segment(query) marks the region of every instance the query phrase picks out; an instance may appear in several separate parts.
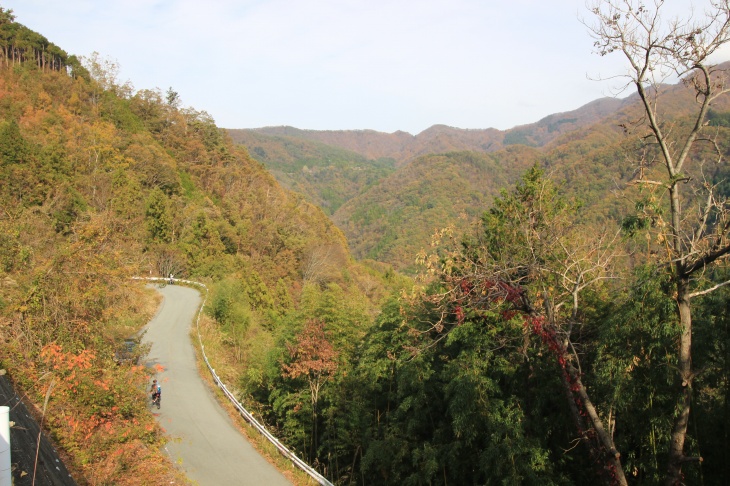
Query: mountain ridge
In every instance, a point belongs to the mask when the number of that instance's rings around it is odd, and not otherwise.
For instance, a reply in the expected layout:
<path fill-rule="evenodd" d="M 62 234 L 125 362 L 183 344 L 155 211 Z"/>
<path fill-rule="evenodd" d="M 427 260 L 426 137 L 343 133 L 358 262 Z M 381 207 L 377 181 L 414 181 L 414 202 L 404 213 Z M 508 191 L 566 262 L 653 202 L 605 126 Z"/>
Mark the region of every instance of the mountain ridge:
<path fill-rule="evenodd" d="M 228 131 L 234 141 L 245 145 L 254 158 L 262 162 L 284 185 L 302 193 L 311 202 L 324 207 L 346 237 L 355 257 L 384 261 L 402 270 L 412 267 L 414 254 L 428 245 L 431 231 L 445 226 L 445 221 L 462 221 L 462 226 L 478 217 L 479 208 L 484 209 L 504 185 L 512 184 L 529 165 L 538 164 L 550 171 L 572 196 L 599 207 L 600 218 L 617 218 L 625 209 L 618 200 L 597 195 L 601 192 L 608 194 L 617 183 L 607 175 L 620 168 L 627 132 L 642 113 L 638 96 L 634 94 L 621 99 L 605 97 L 594 100 L 574 110 L 549 115 L 534 123 L 517 126 L 505 131 L 494 129 L 461 129 L 437 124 L 415 135 L 398 132 L 386 134 L 372 130 L 330 131 L 304 130 L 291 127 L 275 127 Z M 672 112 L 671 123 L 680 123 L 695 101 L 682 83 L 660 85 L 665 112 Z M 308 148 L 307 159 L 300 159 L 289 149 L 286 164 L 272 156 L 276 143 Z M 343 150 L 336 164 L 329 156 L 318 157 L 314 143 Z M 367 183 L 353 184 L 352 174 L 362 173 L 363 168 L 371 171 Z M 719 113 L 730 111 L 730 97 L 725 96 L 715 104 Z M 392 160 L 392 165 L 380 165 L 383 170 L 374 171 L 376 161 Z M 258 158 L 265 142 L 270 152 L 265 158 Z M 589 160 L 596 161 L 590 170 L 585 163 Z M 334 187 L 338 187 L 336 199 L 331 196 Z M 630 176 L 619 169 L 622 179 Z M 284 166 L 288 167 L 286 175 L 280 175 Z"/>
<path fill-rule="evenodd" d="M 350 151 L 370 159 L 393 158 L 398 166 L 405 164 L 407 160 L 422 155 L 466 150 L 480 152 L 491 152 L 499 150 L 509 145 L 520 144 L 540 147 L 546 145 L 563 134 L 588 125 L 623 108 L 629 98 L 623 99 L 604 97 L 590 102 L 574 110 L 549 115 L 533 123 L 516 126 L 507 130 L 501 130 L 494 128 L 473 128 L 465 129 L 437 123 L 415 135 L 400 130 L 390 133 L 380 132 L 372 129 L 352 130 L 312 130 L 286 126 L 278 126 L 247 129 L 226 129 L 234 141 L 245 145 L 253 141 L 251 134 L 296 138 L 324 143 Z"/>

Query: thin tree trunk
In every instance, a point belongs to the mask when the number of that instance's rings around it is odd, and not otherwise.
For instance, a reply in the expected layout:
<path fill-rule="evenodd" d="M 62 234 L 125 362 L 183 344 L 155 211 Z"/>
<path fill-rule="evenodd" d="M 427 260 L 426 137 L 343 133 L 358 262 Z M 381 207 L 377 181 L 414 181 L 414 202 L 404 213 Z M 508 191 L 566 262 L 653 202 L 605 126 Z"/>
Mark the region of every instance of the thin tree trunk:
<path fill-rule="evenodd" d="M 722 382 L 725 386 L 725 402 L 724 406 L 725 414 L 725 419 L 723 422 L 723 453 L 722 455 L 725 460 L 725 465 L 730 464 L 730 437 L 728 433 L 730 429 L 730 370 L 727 369 L 730 365 L 730 337 L 728 327 L 730 320 L 730 301 L 725 306 L 725 359 Z M 723 469 L 724 484 L 730 484 L 730 468 L 726 467 Z"/>
<path fill-rule="evenodd" d="M 610 470 L 610 483 L 625 486 L 628 484 L 622 465 L 620 455 L 616 448 L 613 440 L 611 436 L 606 430 L 580 378 L 580 373 L 570 363 L 566 363 L 566 370 L 570 375 L 572 382 L 572 389 L 582 403 L 585 413 L 595 432 L 602 450 L 598 450 L 600 454 L 599 458 L 604 457 L 607 459 Z M 568 358 L 567 353 L 563 358 Z"/>
<path fill-rule="evenodd" d="M 681 382 L 681 391 L 678 399 L 677 408 L 678 413 L 672 429 L 669 452 L 669 462 L 665 484 L 669 486 L 677 485 L 682 483 L 682 465 L 689 460 L 684 453 L 684 449 L 691 407 L 692 389 L 692 364 L 691 359 L 692 323 L 688 284 L 687 279 L 680 279 L 677 284 L 677 299 L 680 322 L 682 332 L 679 345 L 678 369 Z"/>
<path fill-rule="evenodd" d="M 553 332 L 551 341 L 554 342 L 557 353 L 558 361 L 562 369 L 562 374 L 561 378 L 574 422 L 578 428 L 578 432 L 587 443 L 592 459 L 602 468 L 598 471 L 600 476 L 606 478 L 608 483 L 623 486 L 628 485 L 622 465 L 620 455 L 611 436 L 606 429 L 581 380 L 581 372 L 575 367 L 571 361 L 573 357 L 568 351 L 571 331 L 569 329 L 563 341 L 558 343 Z M 550 322 L 556 327 L 554 323 L 554 313 L 546 298 L 545 308 Z M 571 323 L 575 320 L 578 306 L 577 289 L 573 294 L 573 314 Z M 587 421 L 595 434 L 595 440 L 589 436 L 588 432 L 582 424 Z M 605 473 L 608 469 L 608 477 Z"/>
<path fill-rule="evenodd" d="M 590 457 L 593 462 L 600 462 L 600 455 L 594 442 L 587 433 L 587 427 L 578 407 L 577 407 L 575 398 L 571 389 L 571 386 L 566 373 L 562 373 L 561 376 L 561 382 L 563 386 L 564 394 L 570 410 L 571 417 L 580 439 L 585 445 Z"/>

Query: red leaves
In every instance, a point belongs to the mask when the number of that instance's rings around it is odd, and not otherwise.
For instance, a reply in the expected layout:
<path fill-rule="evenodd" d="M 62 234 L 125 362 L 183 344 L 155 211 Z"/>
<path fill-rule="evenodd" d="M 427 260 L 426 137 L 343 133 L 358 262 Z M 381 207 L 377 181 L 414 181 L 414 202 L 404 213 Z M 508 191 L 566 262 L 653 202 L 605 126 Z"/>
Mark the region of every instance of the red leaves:
<path fill-rule="evenodd" d="M 488 279 L 475 282 L 468 278 L 462 278 L 455 283 L 454 290 L 456 291 L 452 301 L 455 305 L 453 312 L 457 321 L 457 325 L 461 325 L 465 319 L 466 313 L 465 309 L 471 307 L 481 308 L 491 305 L 499 305 L 506 302 L 517 308 L 522 307 L 524 290 L 519 287 L 500 280 L 492 280 Z M 501 313 L 505 320 L 509 320 L 519 313 L 519 310 L 506 310 Z M 437 328 L 438 333 L 442 330 Z"/>
<path fill-rule="evenodd" d="M 456 287 L 458 291 L 457 300 L 461 301 L 466 300 L 476 300 L 484 304 L 486 298 L 486 303 L 497 304 L 505 302 L 518 306 L 521 302 L 524 293 L 523 289 L 519 287 L 500 280 L 494 280 L 488 279 L 481 281 L 474 282 L 467 278 L 463 278 L 458 281 Z M 475 289 L 481 291 L 474 292 Z"/>
<path fill-rule="evenodd" d="M 525 315 L 525 325 L 532 330 L 533 333 L 541 338 L 542 342 L 546 345 L 551 352 L 556 355 L 557 360 L 561 367 L 565 369 L 565 362 L 563 350 L 561 345 L 558 341 L 555 331 L 552 327 L 545 326 L 545 316 L 529 316 Z"/>
<path fill-rule="evenodd" d="M 297 378 L 304 375 L 311 376 L 324 374 L 329 376 L 337 367 L 337 353 L 327 338 L 324 329 L 324 322 L 315 319 L 307 321 L 302 332 L 298 335 L 296 344 L 286 346 L 292 359 L 292 363 L 281 365 L 284 371 L 283 376 L 291 378 Z"/>
<path fill-rule="evenodd" d="M 463 309 L 461 306 L 457 306 L 455 310 L 455 314 L 457 319 L 458 324 L 461 325 L 463 322 L 465 318 L 465 314 Z"/>
<path fill-rule="evenodd" d="M 63 373 L 70 373 L 74 375 L 74 370 L 86 370 L 91 368 L 93 359 L 96 357 L 90 350 L 83 350 L 77 355 L 70 353 L 63 352 L 61 346 L 56 343 L 52 343 L 45 346 L 41 351 L 40 356 L 46 363 L 50 367 Z"/>
<path fill-rule="evenodd" d="M 587 417 L 584 405 L 578 394 L 582 385 L 579 382 L 579 378 L 569 371 L 569 365 L 566 357 L 566 353 L 558 339 L 554 328 L 545 325 L 545 316 L 532 316 L 524 315 L 524 323 L 526 329 L 531 330 L 536 336 L 540 337 L 543 343 L 554 356 L 560 368 L 564 378 L 571 393 L 579 414 L 583 417 Z M 580 434 L 585 432 L 579 429 Z"/>
<path fill-rule="evenodd" d="M 502 317 L 505 321 L 509 321 L 517 315 L 520 314 L 515 310 L 505 310 L 500 313 Z"/>

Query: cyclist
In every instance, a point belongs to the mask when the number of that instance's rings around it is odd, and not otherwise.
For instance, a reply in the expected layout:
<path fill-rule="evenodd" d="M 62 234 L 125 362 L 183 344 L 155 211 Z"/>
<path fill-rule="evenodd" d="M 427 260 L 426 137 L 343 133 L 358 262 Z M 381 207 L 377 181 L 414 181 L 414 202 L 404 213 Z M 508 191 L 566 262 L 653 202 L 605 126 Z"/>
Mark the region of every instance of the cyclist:
<path fill-rule="evenodd" d="M 157 403 L 159 409 L 159 403 L 161 399 L 161 385 L 157 382 L 156 378 L 153 382 L 150 390 L 152 401 Z"/>

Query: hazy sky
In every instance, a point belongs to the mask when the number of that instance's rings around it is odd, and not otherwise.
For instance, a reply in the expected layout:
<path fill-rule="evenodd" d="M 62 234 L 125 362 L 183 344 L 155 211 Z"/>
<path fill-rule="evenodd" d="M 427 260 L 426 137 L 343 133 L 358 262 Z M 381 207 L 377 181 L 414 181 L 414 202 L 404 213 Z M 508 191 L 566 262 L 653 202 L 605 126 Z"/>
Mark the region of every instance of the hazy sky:
<path fill-rule="evenodd" d="M 462 128 L 507 128 L 536 121 L 552 113 L 573 110 L 596 98 L 612 95 L 613 84 L 589 80 L 623 71 L 623 60 L 617 55 L 602 58 L 592 53 L 592 40 L 578 18 L 588 18 L 584 0 L 206 0 L 0 0 L 0 5 L 14 10 L 17 21 L 40 33 L 72 55 L 88 56 L 94 51 L 121 64 L 120 81 L 130 80 L 135 89 L 175 89 L 185 105 L 211 114 L 221 128 L 241 128 L 286 125 L 307 129 L 373 129 L 386 132 L 401 130 L 415 134 L 437 123 Z"/>

